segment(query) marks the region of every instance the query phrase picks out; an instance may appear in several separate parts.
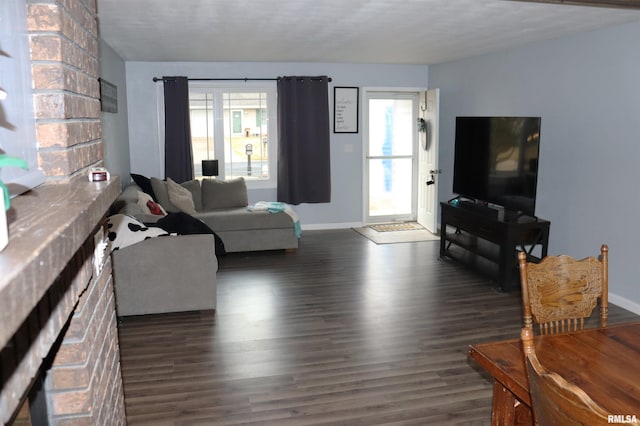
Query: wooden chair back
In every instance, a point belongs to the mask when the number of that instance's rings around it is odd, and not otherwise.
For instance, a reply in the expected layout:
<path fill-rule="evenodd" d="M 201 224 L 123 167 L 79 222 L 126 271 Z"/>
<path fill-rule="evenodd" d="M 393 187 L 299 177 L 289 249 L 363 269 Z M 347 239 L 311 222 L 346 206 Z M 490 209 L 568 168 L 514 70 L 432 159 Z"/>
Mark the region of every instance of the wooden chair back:
<path fill-rule="evenodd" d="M 524 327 L 531 327 L 534 322 L 538 324 L 540 334 L 551 334 L 575 331 L 583 329 L 585 319 L 591 315 L 599 299 L 600 302 L 600 327 L 606 327 L 608 318 L 608 246 L 602 244 L 600 259 L 593 257 L 577 260 L 567 255 L 547 256 L 539 263 L 527 262 L 525 253 L 519 251 L 518 255 L 522 293 L 524 317 Z"/>
<path fill-rule="evenodd" d="M 547 370 L 541 364 L 535 352 L 533 337 L 533 329 L 525 326 L 522 331 L 522 339 L 533 414 L 535 422 L 538 426 L 578 425 L 603 425 L 608 423 L 608 413 L 590 398 L 580 387 L 568 382 L 558 374 Z"/>

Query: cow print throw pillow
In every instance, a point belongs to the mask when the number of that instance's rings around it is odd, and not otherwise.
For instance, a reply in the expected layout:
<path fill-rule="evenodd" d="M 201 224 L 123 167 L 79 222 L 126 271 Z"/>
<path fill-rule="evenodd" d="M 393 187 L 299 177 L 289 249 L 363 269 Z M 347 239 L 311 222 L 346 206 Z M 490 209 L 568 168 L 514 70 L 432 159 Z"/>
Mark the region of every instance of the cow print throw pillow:
<path fill-rule="evenodd" d="M 108 237 L 111 243 L 111 249 L 116 250 L 121 249 L 149 238 L 170 235 L 167 231 L 156 227 L 146 227 L 143 223 L 132 217 L 122 214 L 118 214 L 108 217 Z"/>

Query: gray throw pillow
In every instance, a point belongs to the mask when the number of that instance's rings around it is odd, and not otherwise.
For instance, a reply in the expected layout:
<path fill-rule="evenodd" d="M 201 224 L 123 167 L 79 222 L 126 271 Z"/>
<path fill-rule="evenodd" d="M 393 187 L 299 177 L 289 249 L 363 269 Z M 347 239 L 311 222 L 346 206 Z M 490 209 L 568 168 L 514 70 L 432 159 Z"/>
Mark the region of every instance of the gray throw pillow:
<path fill-rule="evenodd" d="M 180 185 L 185 188 L 191 192 L 194 203 L 195 209 L 197 211 L 202 211 L 203 209 L 202 203 L 201 186 L 199 180 L 192 180 L 181 183 Z"/>
<path fill-rule="evenodd" d="M 211 210 L 228 208 L 245 207 L 248 205 L 248 200 L 247 189 L 245 181 L 243 177 L 230 180 L 203 179 L 202 184 L 202 204 L 204 210 Z"/>
<path fill-rule="evenodd" d="M 183 212 L 189 214 L 193 214 L 196 212 L 192 194 L 188 189 L 178 184 L 170 178 L 166 178 L 168 193 L 170 201 L 173 205 L 177 207 Z"/>
<path fill-rule="evenodd" d="M 167 186 L 166 181 L 159 179 L 160 178 L 151 177 L 150 180 L 153 191 L 156 197 L 158 203 L 168 212 L 178 212 L 181 210 L 172 204 L 169 198 L 168 190 Z"/>
<path fill-rule="evenodd" d="M 166 181 L 155 177 L 150 177 L 150 183 L 158 203 L 168 212 L 177 212 L 181 211 L 178 207 L 171 203 L 168 192 L 167 183 Z M 201 186 L 199 180 L 191 180 L 179 184 L 190 191 L 193 197 L 194 206 L 196 211 L 202 211 L 203 209 L 201 190 Z"/>

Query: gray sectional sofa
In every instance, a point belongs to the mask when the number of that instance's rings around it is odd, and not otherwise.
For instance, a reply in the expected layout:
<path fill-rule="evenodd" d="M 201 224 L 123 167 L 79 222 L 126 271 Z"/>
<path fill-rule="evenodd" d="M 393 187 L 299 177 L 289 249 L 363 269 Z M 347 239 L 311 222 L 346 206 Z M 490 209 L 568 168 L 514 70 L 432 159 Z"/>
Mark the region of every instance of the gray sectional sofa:
<path fill-rule="evenodd" d="M 292 252 L 298 248 L 299 226 L 291 212 L 249 211 L 247 189 L 244 179 L 236 179 L 227 181 L 208 179 L 202 181 L 192 180 L 178 185 L 189 191 L 193 204 L 193 210 L 171 201 L 169 191 L 169 181 L 153 178 L 149 179 L 155 200 L 168 212 L 185 212 L 202 221 L 221 238 L 227 253 L 284 249 Z M 146 213 L 138 202 L 140 192 L 144 192 L 140 185 L 132 184 L 125 189 L 114 205 L 118 212 L 133 216 L 145 223 L 157 222 L 162 216 Z"/>
<path fill-rule="evenodd" d="M 184 212 L 202 221 L 221 238 L 226 252 L 235 252 L 282 249 L 292 251 L 298 248 L 299 226 L 296 216 L 290 212 L 252 211 L 248 209 L 246 184 L 243 180 L 223 181 L 190 181 L 178 185 L 174 182 L 152 178 L 140 185 L 134 184 L 127 186 L 112 206 L 110 214 L 133 219 L 139 225 L 155 223 L 165 216 L 152 214 L 151 209 L 157 212 L 159 204 L 165 212 Z M 138 240 L 112 252 L 113 270 L 117 312 L 119 316 L 216 309 L 216 276 L 218 265 L 214 235 L 205 234 L 158 236 Z"/>

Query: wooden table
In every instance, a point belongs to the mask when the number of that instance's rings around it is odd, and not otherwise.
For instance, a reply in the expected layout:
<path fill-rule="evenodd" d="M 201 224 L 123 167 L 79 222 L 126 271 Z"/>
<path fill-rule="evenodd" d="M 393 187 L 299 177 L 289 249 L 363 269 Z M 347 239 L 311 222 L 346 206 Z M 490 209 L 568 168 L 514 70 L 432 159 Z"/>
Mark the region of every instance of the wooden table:
<path fill-rule="evenodd" d="M 556 372 L 583 389 L 596 402 L 613 415 L 634 415 L 640 420 L 640 322 L 634 322 L 565 334 L 541 336 L 535 338 L 535 349 L 540 362 L 549 370 Z M 494 393 L 492 411 L 492 425 L 531 424 L 530 398 L 525 370 L 522 343 L 520 339 L 483 343 L 470 346 L 468 355 L 494 377 Z"/>

